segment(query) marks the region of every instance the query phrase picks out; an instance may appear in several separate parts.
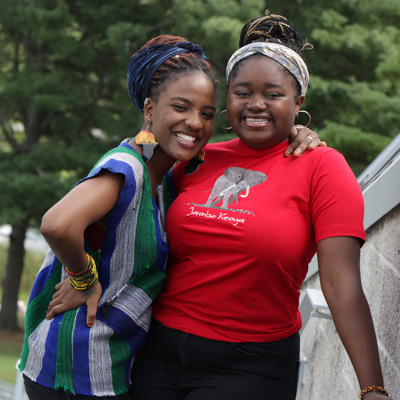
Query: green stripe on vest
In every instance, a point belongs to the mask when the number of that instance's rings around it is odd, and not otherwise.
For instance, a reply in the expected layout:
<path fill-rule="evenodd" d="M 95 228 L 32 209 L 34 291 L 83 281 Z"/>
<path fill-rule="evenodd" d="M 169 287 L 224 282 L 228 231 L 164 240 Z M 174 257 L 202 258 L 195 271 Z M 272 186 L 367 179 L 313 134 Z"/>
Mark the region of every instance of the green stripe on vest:
<path fill-rule="evenodd" d="M 60 389 L 71 393 L 75 393 L 73 377 L 72 370 L 73 372 L 73 351 L 72 347 L 73 339 L 73 329 L 76 316 L 78 309 L 67 311 L 64 315 L 59 330 L 59 336 L 63 339 L 58 340 L 58 344 L 56 360 L 55 378 L 55 388 L 56 390 Z"/>
<path fill-rule="evenodd" d="M 131 352 L 130 345 L 115 333 L 109 339 L 110 354 L 112 366 L 111 371 L 113 384 L 113 388 L 116 395 L 122 394 L 126 391 L 120 389 L 126 387 L 127 383 L 125 380 L 126 362 L 126 354 Z"/>

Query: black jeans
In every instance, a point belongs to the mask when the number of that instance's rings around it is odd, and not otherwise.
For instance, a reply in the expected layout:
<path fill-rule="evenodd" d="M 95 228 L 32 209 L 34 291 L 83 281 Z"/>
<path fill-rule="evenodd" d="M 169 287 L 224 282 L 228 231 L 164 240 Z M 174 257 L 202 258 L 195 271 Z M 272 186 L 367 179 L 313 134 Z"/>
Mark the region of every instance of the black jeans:
<path fill-rule="evenodd" d="M 238 343 L 215 341 L 168 328 L 153 319 L 148 337 L 133 366 L 131 394 L 134 400 L 279 400 L 294 400 L 296 395 L 298 376 L 300 337 L 296 334 L 288 338 L 274 342 L 258 343 L 254 342 Z"/>
<path fill-rule="evenodd" d="M 30 400 L 130 400 L 131 398 L 128 393 L 122 395 L 116 396 L 111 396 L 101 397 L 82 395 L 72 395 L 68 393 L 61 390 L 57 390 L 44 386 L 32 381 L 24 375 L 24 380 L 25 388 L 27 395 Z"/>

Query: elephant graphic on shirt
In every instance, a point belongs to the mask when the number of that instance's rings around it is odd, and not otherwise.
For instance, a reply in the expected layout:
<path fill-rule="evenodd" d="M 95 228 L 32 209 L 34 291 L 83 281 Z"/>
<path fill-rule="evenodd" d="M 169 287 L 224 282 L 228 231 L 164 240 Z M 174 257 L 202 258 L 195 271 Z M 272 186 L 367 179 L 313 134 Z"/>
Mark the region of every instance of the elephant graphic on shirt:
<path fill-rule="evenodd" d="M 266 181 L 267 177 L 264 173 L 257 171 L 235 167 L 230 167 L 224 171 L 224 175 L 220 176 L 216 181 L 214 185 L 211 193 L 205 205 L 208 206 L 215 206 L 222 201 L 221 208 L 227 209 L 230 204 L 234 201 L 239 202 L 239 197 L 247 197 L 249 194 L 250 188 Z M 245 191 L 242 195 L 241 193 Z"/>
<path fill-rule="evenodd" d="M 205 205 L 208 206 L 214 205 L 219 202 L 220 202 L 224 195 L 220 195 L 223 191 L 235 186 L 240 182 L 244 175 L 246 170 L 244 168 L 234 167 L 230 167 L 224 171 L 224 174 L 219 177 L 214 184 L 212 191 Z M 217 196 L 217 200 L 213 201 Z"/>

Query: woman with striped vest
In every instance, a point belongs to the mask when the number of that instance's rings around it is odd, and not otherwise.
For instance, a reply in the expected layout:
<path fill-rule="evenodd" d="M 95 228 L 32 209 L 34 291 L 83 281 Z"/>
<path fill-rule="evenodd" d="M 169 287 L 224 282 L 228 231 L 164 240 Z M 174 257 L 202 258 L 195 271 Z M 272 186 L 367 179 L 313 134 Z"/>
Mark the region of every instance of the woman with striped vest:
<path fill-rule="evenodd" d="M 26 390 L 30 399 L 127 399 L 131 367 L 137 350 L 144 340 L 149 326 L 152 302 L 163 286 L 168 248 L 164 225 L 164 218 L 167 208 L 175 196 L 169 170 L 177 160 L 188 161 L 198 154 L 209 139 L 213 129 L 216 81 L 200 46 L 191 43 L 180 37 L 161 36 L 149 42 L 131 58 L 128 68 L 129 95 L 135 106 L 144 113 L 146 127 L 134 139 L 127 139 L 100 159 L 87 176 L 44 215 L 41 230 L 51 249 L 44 261 L 33 287 L 27 311 L 25 340 L 19 368 L 23 372 Z M 63 294 L 62 280 L 78 294 L 73 310 L 54 316 L 70 299 Z M 52 300 L 53 311 L 48 313 L 48 307 L 56 288 L 60 290 Z"/>

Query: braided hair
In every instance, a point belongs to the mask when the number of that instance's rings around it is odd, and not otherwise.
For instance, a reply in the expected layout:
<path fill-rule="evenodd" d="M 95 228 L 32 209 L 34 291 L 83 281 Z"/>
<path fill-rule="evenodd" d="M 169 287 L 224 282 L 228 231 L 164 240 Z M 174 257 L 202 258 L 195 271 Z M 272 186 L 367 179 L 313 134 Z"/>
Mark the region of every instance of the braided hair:
<path fill-rule="evenodd" d="M 310 43 L 302 41 L 300 35 L 290 21 L 281 15 L 269 14 L 268 9 L 263 16 L 257 17 L 246 23 L 242 29 L 239 42 L 239 47 L 242 47 L 248 44 L 256 42 L 267 42 L 280 44 L 290 48 L 302 57 L 302 50 L 314 48 Z"/>
<path fill-rule="evenodd" d="M 203 72 L 210 80 L 216 90 L 218 82 L 212 72 L 209 62 L 204 59 L 199 57 L 195 52 L 187 52 L 172 57 L 163 62 L 156 71 L 150 81 L 147 96 L 155 100 L 160 92 L 164 84 L 175 79 L 178 75 L 191 73 L 195 70 Z M 148 41 L 140 50 L 144 49 L 150 46 L 164 44 L 173 44 L 186 41 L 188 40 L 180 36 L 164 35 L 160 35 Z"/>
<path fill-rule="evenodd" d="M 239 42 L 239 48 L 249 44 L 257 42 L 276 43 L 287 47 L 296 52 L 299 56 L 303 58 L 302 51 L 314 48 L 310 43 L 301 39 L 300 34 L 286 17 L 274 14 L 270 14 L 268 10 L 266 10 L 265 14 L 266 15 L 254 18 L 244 25 L 241 32 Z M 298 96 L 301 92 L 301 88 L 299 83 L 296 79 L 296 92 Z M 238 65 L 237 63 L 231 74 L 232 77 L 236 72 Z M 255 57 L 259 57 L 261 55 L 254 55 Z"/>

